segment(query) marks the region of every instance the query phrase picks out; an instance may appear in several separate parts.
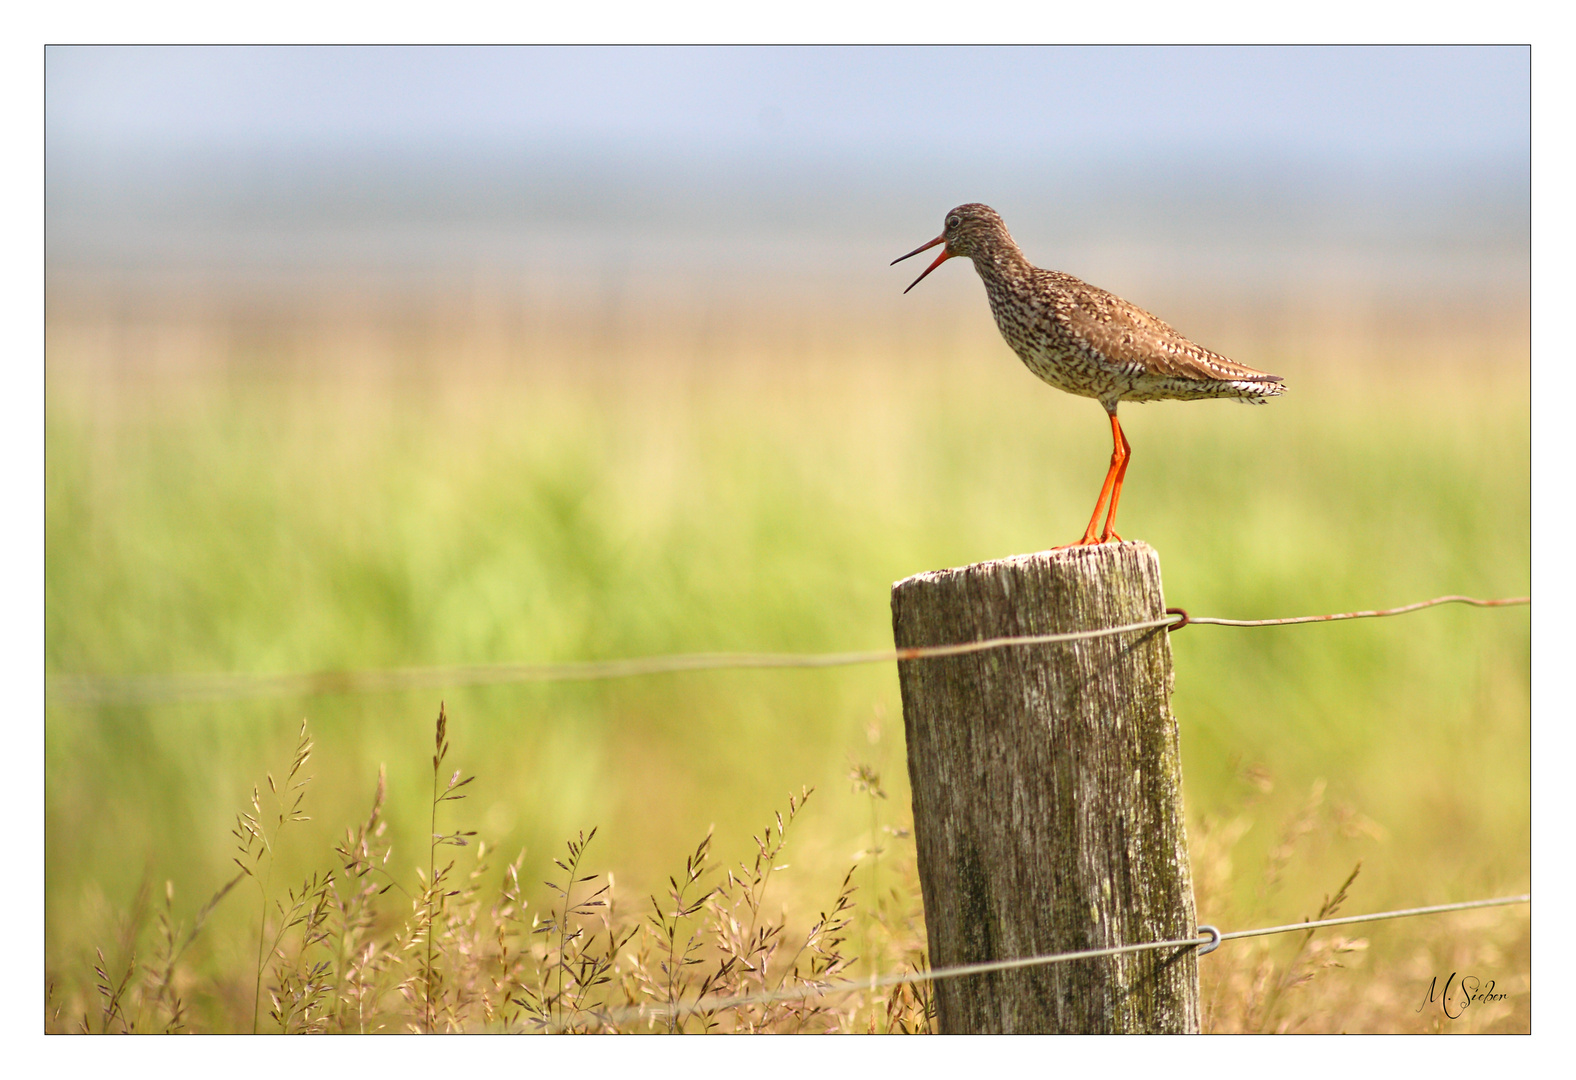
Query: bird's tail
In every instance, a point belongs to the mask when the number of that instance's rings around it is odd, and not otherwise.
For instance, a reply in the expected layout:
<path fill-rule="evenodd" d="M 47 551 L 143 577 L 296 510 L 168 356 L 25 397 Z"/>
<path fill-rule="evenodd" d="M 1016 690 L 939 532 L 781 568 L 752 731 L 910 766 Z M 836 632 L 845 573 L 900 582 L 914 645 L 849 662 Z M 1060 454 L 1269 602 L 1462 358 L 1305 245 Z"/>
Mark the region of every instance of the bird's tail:
<path fill-rule="evenodd" d="M 1230 385 L 1236 400 L 1246 404 L 1265 404 L 1269 398 L 1282 395 L 1286 389 L 1284 380 L 1278 376 L 1265 374 L 1250 379 L 1246 378 L 1231 380 Z"/>

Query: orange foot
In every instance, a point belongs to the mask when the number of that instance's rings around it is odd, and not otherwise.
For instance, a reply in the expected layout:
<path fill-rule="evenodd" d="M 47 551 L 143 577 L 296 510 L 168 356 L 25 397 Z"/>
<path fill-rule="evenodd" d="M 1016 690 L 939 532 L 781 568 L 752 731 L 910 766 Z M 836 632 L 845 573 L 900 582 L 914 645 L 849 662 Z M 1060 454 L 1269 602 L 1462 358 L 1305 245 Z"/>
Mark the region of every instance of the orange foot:
<path fill-rule="evenodd" d="M 1095 546 L 1103 543 L 1107 541 L 1091 534 L 1087 534 L 1078 541 L 1064 545 L 1057 545 L 1049 550 L 1061 550 L 1083 546 Z"/>
<path fill-rule="evenodd" d="M 1119 543 L 1124 541 L 1117 533 L 1113 533 L 1106 537 L 1085 536 L 1078 541 L 1068 544 L 1055 546 L 1048 550 L 1061 550 L 1084 546 L 1097 546 L 1108 543 Z"/>

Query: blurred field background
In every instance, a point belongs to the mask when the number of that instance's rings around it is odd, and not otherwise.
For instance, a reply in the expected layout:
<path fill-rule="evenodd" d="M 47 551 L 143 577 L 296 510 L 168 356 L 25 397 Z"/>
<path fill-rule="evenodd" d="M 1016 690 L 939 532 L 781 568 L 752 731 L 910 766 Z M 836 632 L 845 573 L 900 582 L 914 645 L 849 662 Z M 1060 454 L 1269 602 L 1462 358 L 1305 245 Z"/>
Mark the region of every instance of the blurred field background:
<path fill-rule="evenodd" d="M 1040 385 L 1000 340 L 971 267 L 951 263 L 905 297 L 915 271 L 885 263 L 936 234 L 947 207 L 974 199 L 996 205 L 1031 259 L 1110 288 L 1227 356 L 1286 377 L 1289 393 L 1261 409 L 1214 402 L 1128 406 L 1121 416 L 1134 448 L 1120 530 L 1159 549 L 1169 602 L 1197 614 L 1258 618 L 1391 606 L 1447 593 L 1507 597 L 1530 591 L 1525 50 L 453 51 L 50 50 L 46 371 L 46 675 L 299 672 L 612 658 L 687 651 L 834 651 L 890 644 L 889 585 L 910 574 L 1071 542 L 1086 522 L 1110 449 L 1098 406 Z M 386 764 L 394 867 L 424 860 L 433 717 L 444 700 L 457 764 L 478 778 L 457 819 L 540 881 L 566 837 L 598 825 L 589 863 L 637 910 L 714 825 L 718 853 L 737 860 L 790 793 L 810 785 L 776 902 L 803 919 L 827 907 L 851 862 L 865 899 L 903 879 L 908 795 L 895 671 L 879 666 L 822 671 L 698 673 L 606 682 L 126 704 L 73 702 L 52 683 L 45 719 L 46 979 L 68 1018 L 92 1000 L 92 948 L 109 948 L 142 883 L 170 884 L 187 917 L 232 874 L 230 828 L 267 770 L 279 775 L 304 717 L 316 741 L 306 823 L 280 852 L 285 881 L 332 864 L 332 844 L 365 813 Z M 1200 919 L 1233 929 L 1311 916 L 1361 859 L 1347 913 L 1508 894 L 1529 889 L 1529 621 L 1525 610 L 1442 609 L 1387 621 L 1257 630 L 1192 627 L 1172 638 Z M 1526 1030 L 1530 990 L 1528 914 L 1512 910 L 1373 926 L 1299 1024 L 1311 1030 Z M 190 955 L 198 1026 L 225 1029 L 249 1016 L 256 901 L 236 894 L 219 906 Z M 1465 963 L 1514 995 L 1452 1024 L 1413 1010 L 1429 983 Z M 1127 78 L 1159 55 L 1196 70 L 1190 91 Z M 649 76 L 651 99 L 616 120 L 604 95 Z M 963 106 L 1004 86 L 1015 91 L 992 128 Z M 1228 990 L 1251 997 L 1252 957 L 1241 945 Z M 1048 81 L 1074 89 L 1082 109 L 1050 110 Z M 858 766 L 878 772 L 888 799 L 853 790 Z"/>

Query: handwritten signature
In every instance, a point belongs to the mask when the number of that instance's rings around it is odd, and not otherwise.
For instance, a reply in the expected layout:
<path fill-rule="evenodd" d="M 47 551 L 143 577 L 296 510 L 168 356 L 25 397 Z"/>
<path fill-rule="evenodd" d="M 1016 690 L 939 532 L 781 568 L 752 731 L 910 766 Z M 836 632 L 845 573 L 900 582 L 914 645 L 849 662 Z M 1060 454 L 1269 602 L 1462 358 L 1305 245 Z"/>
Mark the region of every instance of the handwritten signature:
<path fill-rule="evenodd" d="M 1415 1011 L 1420 1012 L 1428 1006 L 1437 1002 L 1446 1017 L 1450 1019 L 1457 1019 L 1474 1003 L 1504 1001 L 1509 995 L 1495 990 L 1495 980 L 1489 979 L 1486 984 L 1475 976 L 1459 976 L 1453 971 L 1441 988 L 1437 975 L 1431 980 L 1426 996 Z"/>

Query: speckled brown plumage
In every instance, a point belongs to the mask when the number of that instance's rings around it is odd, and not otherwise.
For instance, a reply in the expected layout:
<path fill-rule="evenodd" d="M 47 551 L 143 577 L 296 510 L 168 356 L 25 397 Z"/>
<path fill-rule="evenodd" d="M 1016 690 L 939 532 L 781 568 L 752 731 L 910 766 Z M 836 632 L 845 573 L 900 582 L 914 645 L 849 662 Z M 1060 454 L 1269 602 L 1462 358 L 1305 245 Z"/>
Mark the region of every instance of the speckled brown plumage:
<path fill-rule="evenodd" d="M 895 262 L 944 243 L 942 254 L 914 281 L 915 285 L 949 257 L 970 257 L 985 286 L 991 311 L 1004 338 L 1032 372 L 1058 389 L 1099 400 L 1110 416 L 1113 435 L 1112 461 L 1092 518 L 1080 544 L 1115 541 L 1114 520 L 1130 450 L 1116 417 L 1119 402 L 1224 398 L 1258 404 L 1285 391 L 1281 378 L 1240 365 L 1189 340 L 1154 315 L 1071 275 L 1032 266 L 1010 236 L 1001 217 L 988 206 L 970 202 L 948 212 L 943 234 Z M 1096 536 L 1101 509 L 1110 500 L 1103 530 Z"/>

